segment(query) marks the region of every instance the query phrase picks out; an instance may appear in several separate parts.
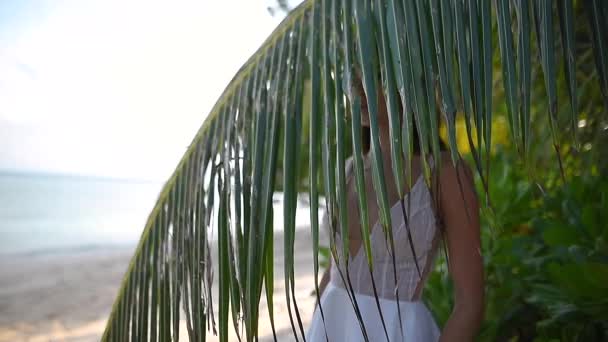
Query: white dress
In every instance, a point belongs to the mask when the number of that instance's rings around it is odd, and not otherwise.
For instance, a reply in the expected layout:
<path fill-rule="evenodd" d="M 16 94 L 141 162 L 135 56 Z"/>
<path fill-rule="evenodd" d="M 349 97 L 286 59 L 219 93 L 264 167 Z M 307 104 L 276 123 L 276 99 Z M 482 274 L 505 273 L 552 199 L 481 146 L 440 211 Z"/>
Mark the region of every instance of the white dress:
<path fill-rule="evenodd" d="M 371 247 L 373 258 L 373 276 L 386 329 L 390 341 L 414 341 L 419 342 L 438 341 L 440 333 L 435 321 L 428 309 L 420 299 L 427 275 L 432 268 L 439 244 L 440 236 L 431 203 L 431 194 L 421 176 L 411 188 L 405 200 L 408 224 L 406 228 L 400 201 L 391 207 L 391 218 L 395 249 L 395 263 L 397 274 L 398 302 L 395 293 L 395 281 L 392 257 L 389 253 L 385 236 L 379 223 L 375 224 L 371 231 Z M 318 305 L 315 311 L 306 338 L 307 342 L 352 342 L 365 341 L 362 330 L 349 294 L 344 261 L 339 265 L 332 259 L 329 283 L 325 289 L 320 301 L 325 319 L 324 323 Z M 386 335 L 375 298 L 368 265 L 363 248 L 359 248 L 357 254 L 350 258 L 348 267 L 350 282 L 369 342 L 386 341 Z M 407 233 L 409 227 L 415 252 L 421 274 L 417 270 Z M 336 244 L 340 251 L 340 237 L 337 233 Z M 408 213 L 407 197 L 410 196 L 410 209 Z M 400 309 L 401 320 L 399 320 L 398 304 Z M 327 227 L 327 218 L 323 224 Z"/>

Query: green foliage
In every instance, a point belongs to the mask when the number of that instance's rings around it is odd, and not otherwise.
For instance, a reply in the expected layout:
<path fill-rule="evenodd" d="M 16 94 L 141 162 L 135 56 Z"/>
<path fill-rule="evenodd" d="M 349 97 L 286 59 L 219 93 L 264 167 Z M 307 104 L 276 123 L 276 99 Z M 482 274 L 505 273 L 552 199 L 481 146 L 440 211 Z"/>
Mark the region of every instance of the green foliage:
<path fill-rule="evenodd" d="M 273 191 L 284 190 L 286 200 L 284 245 L 285 285 L 293 291 L 294 201 L 298 191 L 308 191 L 316 284 L 318 288 L 319 198 L 323 196 L 331 221 L 345 227 L 344 161 L 352 152 L 355 170 L 361 170 L 362 148 L 355 143 L 361 139 L 359 115 L 364 107 L 369 113 L 372 180 L 389 249 L 394 249 L 378 121 L 380 100 L 387 104 L 390 129 L 391 174 L 399 185 L 403 174 L 411 174 L 414 135 L 420 148 L 425 178 L 430 182 L 429 155 L 440 163 L 439 121 L 443 121 L 453 159 L 457 159 L 458 141 L 467 141 L 478 176 L 483 176 L 483 188 L 495 201 L 495 209 L 485 216 L 484 238 L 488 276 L 489 319 L 483 336 L 522 336 L 547 331 L 548 336 L 585 336 L 604 319 L 603 301 L 595 301 L 602 288 L 605 240 L 596 240 L 601 229 L 593 224 L 597 205 L 607 205 L 597 193 L 576 192 L 578 188 L 599 189 L 603 184 L 599 176 L 607 166 L 578 162 L 574 147 L 561 139 L 584 120 L 591 138 L 581 133 L 582 151 L 603 151 L 606 123 L 601 117 L 608 107 L 607 42 L 608 1 L 586 0 L 569 7 L 567 1 L 488 1 L 308 0 L 293 9 L 253 56 L 244 64 L 217 101 L 163 189 L 145 227 L 114 304 L 102 340 L 178 340 L 181 316 L 186 318 L 189 339 L 204 340 L 209 330 L 218 332 L 225 342 L 231 318 L 238 336 L 247 341 L 257 341 L 262 290 L 273 299 Z M 497 117 L 509 123 L 511 142 L 524 161 L 533 155 L 538 159 L 528 163 L 525 175 L 542 184 L 545 196 L 523 181 L 512 159 L 492 155 L 499 142 L 493 128 Z M 435 274 L 431 286 L 436 302 L 452 296 Z M 575 170 L 586 170 L 591 178 L 561 186 L 558 175 L 585 177 Z M 433 302 L 431 306 L 445 321 L 450 303 Z M 359 191 L 360 218 L 368 215 L 363 192 Z M 299 317 L 295 301 L 291 311 L 289 294 L 286 299 L 290 317 Z M 457 113 L 464 118 L 465 131 L 457 131 Z M 213 291 L 212 274 L 219 275 L 219 291 Z M 363 245 L 369 245 L 369 233 L 362 224 Z M 360 80 L 366 97 L 353 90 Z M 334 258 L 338 253 L 333 239 L 329 247 Z M 294 335 L 302 334 L 302 329 L 291 322 Z M 581 286 L 567 282 L 574 275 Z M 219 238 L 215 252 L 210 239 Z M 345 243 L 341 255 L 349 257 Z M 217 273 L 211 266 L 219 262 Z"/>
<path fill-rule="evenodd" d="M 493 212 L 486 208 L 482 217 L 482 238 L 486 284 L 486 314 L 480 337 L 481 341 L 599 341 L 608 339 L 608 239 L 608 179 L 593 168 L 581 175 L 567 175 L 567 183 L 545 178 L 543 184 L 531 184 L 518 168 L 513 156 L 503 151 L 494 156 L 495 169 L 489 181 Z M 424 297 L 440 323 L 445 322 L 450 315 L 452 291 L 447 275 L 445 261 L 441 259 L 435 272 L 430 277 Z M 566 170 L 579 172 L 581 170 L 567 165 Z"/>

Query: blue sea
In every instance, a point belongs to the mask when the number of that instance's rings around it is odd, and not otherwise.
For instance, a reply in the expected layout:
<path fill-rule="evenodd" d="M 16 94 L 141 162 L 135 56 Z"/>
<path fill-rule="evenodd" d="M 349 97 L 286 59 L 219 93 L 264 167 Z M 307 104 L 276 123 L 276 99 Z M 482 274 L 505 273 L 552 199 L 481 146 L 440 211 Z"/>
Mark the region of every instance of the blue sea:
<path fill-rule="evenodd" d="M 37 174 L 0 173 L 0 255 L 49 253 L 76 250 L 125 246 L 132 246 L 136 244 L 143 229 L 148 215 L 155 203 L 162 186 L 162 182 L 148 182 Z"/>

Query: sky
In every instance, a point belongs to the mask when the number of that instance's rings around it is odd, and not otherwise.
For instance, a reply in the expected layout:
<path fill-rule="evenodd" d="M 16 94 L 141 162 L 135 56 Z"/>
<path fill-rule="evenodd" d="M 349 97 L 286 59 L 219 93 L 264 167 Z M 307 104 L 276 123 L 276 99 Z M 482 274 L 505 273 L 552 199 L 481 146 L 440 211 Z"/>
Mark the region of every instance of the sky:
<path fill-rule="evenodd" d="M 256 50 L 282 19 L 282 14 L 270 15 L 266 7 L 276 4 L 274 0 L 122 1 L 114 0 L 1 0 L 0 5 L 0 171 L 72 174 L 79 175 L 148 180 L 164 180 L 168 178 L 212 107 L 238 69 Z"/>

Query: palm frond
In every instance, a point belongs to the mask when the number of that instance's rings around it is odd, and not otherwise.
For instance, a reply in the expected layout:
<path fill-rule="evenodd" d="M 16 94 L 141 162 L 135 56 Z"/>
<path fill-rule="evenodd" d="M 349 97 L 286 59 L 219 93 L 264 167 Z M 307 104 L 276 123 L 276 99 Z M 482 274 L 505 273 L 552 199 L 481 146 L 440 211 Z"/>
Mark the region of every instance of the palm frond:
<path fill-rule="evenodd" d="M 353 89 L 355 78 L 361 77 L 370 115 L 372 179 L 378 199 L 379 215 L 389 248 L 393 249 L 386 175 L 390 174 L 401 193 L 404 184 L 411 184 L 413 145 L 420 146 L 426 182 L 432 182 L 428 155 L 441 162 L 439 120 L 447 128 L 449 148 L 453 164 L 460 158 L 457 143 L 459 137 L 468 140 L 479 177 L 488 179 L 492 141 L 492 122 L 497 106 L 505 105 L 513 144 L 524 158 L 534 138 L 529 127 L 534 116 L 548 121 L 557 157 L 561 159 L 559 106 L 568 105 L 572 132 L 575 137 L 579 104 L 585 100 L 577 81 L 577 57 L 591 49 L 595 58 L 593 81 L 598 83 L 608 109 L 608 1 L 583 0 L 584 11 L 577 11 L 571 0 L 516 1 L 438 0 L 401 1 L 397 0 L 308 0 L 293 10 L 234 77 L 205 120 L 170 179 L 166 183 L 147 222 L 116 299 L 103 336 L 103 341 L 179 340 L 180 317 L 185 317 L 189 340 L 205 341 L 208 332 L 219 333 L 221 341 L 227 341 L 231 322 L 239 340 L 254 341 L 258 335 L 259 305 L 264 288 L 272 318 L 274 239 L 272 194 L 279 186 L 284 193 L 284 270 L 285 298 L 295 339 L 304 338 L 304 329 L 295 296 L 294 246 L 297 193 L 305 175 L 309 198 L 315 288 L 318 293 L 319 197 L 323 195 L 333 232 L 341 227 L 340 251 L 332 233 L 331 250 L 337 263 L 349 262 L 345 168 L 348 151 L 352 151 L 364 250 L 371 271 L 372 265 L 361 141 L 361 98 Z M 383 168 L 378 118 L 380 96 L 387 105 L 390 126 L 392 170 L 388 173 Z M 547 113 L 531 113 L 531 91 L 534 71 L 541 69 L 548 101 Z M 574 29 L 582 24 L 591 35 L 590 42 L 580 40 Z M 558 93 L 558 77 L 566 80 L 567 98 Z M 457 116 L 463 116 L 467 132 L 456 131 Z M 219 277 L 219 298 L 212 292 L 213 276 Z M 503 82 L 494 82 L 494 67 L 500 68 Z M 493 58 L 496 44 L 501 58 Z M 557 65 L 561 55 L 563 71 Z M 213 263 L 220 263 L 215 275 Z"/>

